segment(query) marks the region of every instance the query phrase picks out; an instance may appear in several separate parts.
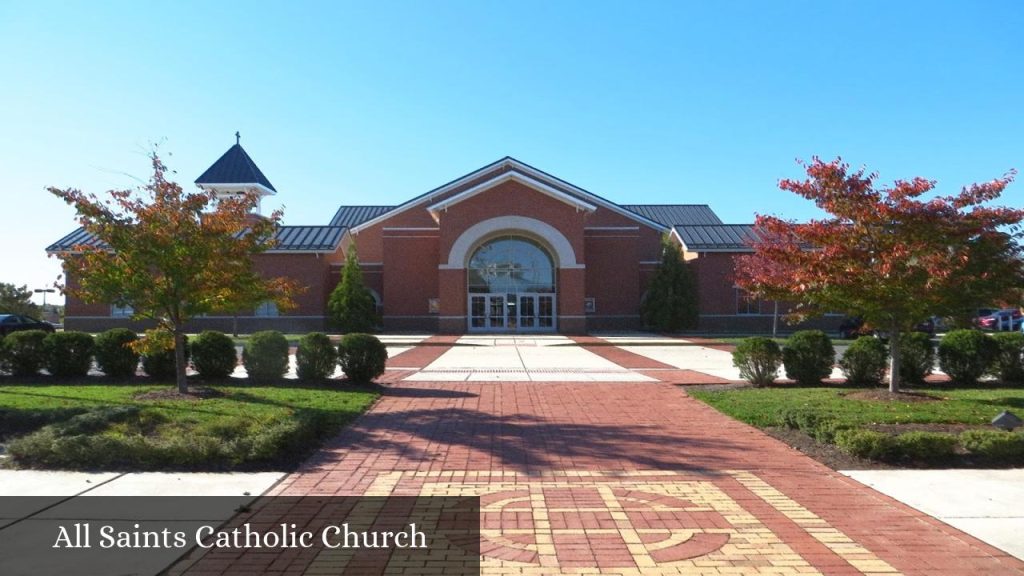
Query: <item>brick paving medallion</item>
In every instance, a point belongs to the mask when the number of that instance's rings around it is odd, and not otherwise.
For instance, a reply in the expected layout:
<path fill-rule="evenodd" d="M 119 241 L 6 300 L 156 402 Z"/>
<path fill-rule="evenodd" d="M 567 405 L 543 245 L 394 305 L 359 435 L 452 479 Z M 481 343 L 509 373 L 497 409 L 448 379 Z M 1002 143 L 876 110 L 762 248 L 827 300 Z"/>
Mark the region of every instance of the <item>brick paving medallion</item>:
<path fill-rule="evenodd" d="M 274 489 L 277 495 L 470 495 L 482 497 L 482 573 L 499 575 L 590 574 L 770 575 L 821 574 L 825 576 L 911 574 L 934 576 L 989 574 L 1024 576 L 1024 563 L 965 534 L 843 476 L 753 428 L 730 419 L 663 382 L 402 382 L 390 385 L 374 407 Z M 221 568 L 198 562 L 193 573 L 221 573 Z"/>
<path fill-rule="evenodd" d="M 818 517 L 776 491 L 750 472 L 733 472 L 718 476 L 685 472 L 643 471 L 608 473 L 589 471 L 564 471 L 534 475 L 467 471 L 463 473 L 431 472 L 398 472 L 382 474 L 368 492 L 377 495 L 393 493 L 416 493 L 426 496 L 480 496 L 481 502 L 483 573 L 496 575 L 573 574 L 600 573 L 669 575 L 684 574 L 896 574 L 897 570 Z M 781 513 L 790 516 L 807 531 L 796 547 L 777 533 L 774 519 L 767 523 L 741 505 L 737 499 L 751 499 L 751 493 Z M 808 535 L 821 543 L 816 547 L 806 541 Z M 790 534 L 788 540 L 799 540 L 802 536 Z M 857 571 L 843 572 L 844 565 Z M 820 570 L 811 560 L 824 564 Z"/>

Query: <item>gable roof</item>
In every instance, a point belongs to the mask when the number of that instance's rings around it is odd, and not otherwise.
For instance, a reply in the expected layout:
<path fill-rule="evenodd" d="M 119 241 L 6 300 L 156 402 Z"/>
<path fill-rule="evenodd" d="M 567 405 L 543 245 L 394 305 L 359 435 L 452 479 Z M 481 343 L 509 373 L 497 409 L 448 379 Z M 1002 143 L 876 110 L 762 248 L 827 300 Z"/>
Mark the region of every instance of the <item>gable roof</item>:
<path fill-rule="evenodd" d="M 621 206 L 626 209 L 660 223 L 667 227 L 678 225 L 714 225 L 723 223 L 707 204 L 673 204 L 669 205 L 663 204 L 633 204 Z"/>
<path fill-rule="evenodd" d="M 196 184 L 214 185 L 219 184 L 255 185 L 263 186 L 273 193 L 277 191 L 241 146 L 237 143 L 230 148 L 213 164 L 201 175 L 195 180 Z"/>
<path fill-rule="evenodd" d="M 748 252 L 753 250 L 750 243 L 758 238 L 753 224 L 719 224 L 717 225 L 678 225 L 673 227 L 673 231 L 688 252 Z"/>
<path fill-rule="evenodd" d="M 650 219 L 642 215 L 624 208 L 615 203 L 508 156 L 503 158 L 427 192 L 395 207 L 390 211 L 379 215 L 353 227 L 351 232 L 356 233 L 393 215 L 429 202 L 442 195 L 490 174 L 490 178 L 476 185 L 482 185 L 490 180 L 505 177 L 508 172 L 516 172 L 520 177 L 532 179 L 564 194 L 576 197 L 584 203 L 601 206 L 660 231 L 668 230 L 669 226 Z"/>
<path fill-rule="evenodd" d="M 366 221 L 384 214 L 395 209 L 395 206 L 375 206 L 353 205 L 342 205 L 338 209 L 331 221 L 329 225 L 336 226 L 354 227 Z"/>
<path fill-rule="evenodd" d="M 93 247 L 102 249 L 107 247 L 107 245 L 80 227 L 49 246 L 44 250 L 48 253 L 56 253 L 67 252 L 76 246 L 82 246 Z"/>
<path fill-rule="evenodd" d="M 277 244 L 266 253 L 301 252 L 333 252 L 337 247 L 347 228 L 342 226 L 278 226 L 274 238 Z M 78 246 L 86 246 L 100 248 L 107 248 L 106 244 L 100 241 L 81 227 L 46 248 L 46 253 L 68 253 Z"/>
<path fill-rule="evenodd" d="M 548 196 L 581 210 L 592 212 L 596 210 L 596 206 L 573 195 L 553 187 L 537 179 L 521 173 L 515 170 L 510 170 L 487 180 L 431 205 L 426 209 L 436 216 L 437 213 L 505 182 L 514 180 Z"/>

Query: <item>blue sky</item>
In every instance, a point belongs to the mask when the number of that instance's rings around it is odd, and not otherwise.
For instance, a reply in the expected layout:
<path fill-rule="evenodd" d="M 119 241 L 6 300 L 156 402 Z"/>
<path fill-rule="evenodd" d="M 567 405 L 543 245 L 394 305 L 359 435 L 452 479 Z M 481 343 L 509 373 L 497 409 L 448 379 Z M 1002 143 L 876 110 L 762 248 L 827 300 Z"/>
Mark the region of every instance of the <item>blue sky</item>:
<path fill-rule="evenodd" d="M 280 193 L 269 206 L 284 204 L 288 224 L 323 224 L 340 204 L 398 203 L 508 154 L 614 201 L 640 203 L 708 203 L 727 222 L 750 222 L 757 212 L 804 219 L 816 213 L 807 202 L 775 187 L 779 178 L 800 176 L 795 158 L 839 156 L 879 172 L 883 181 L 918 175 L 936 179 L 946 193 L 1024 166 L 1024 35 L 1024 9 L 1019 2 L 530 2 L 236 2 L 57 2 L 0 0 L 0 186 L 5 224 L 0 226 L 1 280 L 36 287 L 52 284 L 60 268 L 42 249 L 75 227 L 72 210 L 44 191 L 46 185 L 73 186 L 95 192 L 132 186 L 147 175 L 146 151 L 158 141 L 182 182 L 190 183 L 242 134 L 242 143 Z M 1005 204 L 1024 205 L 1024 183 L 1014 184 L 1002 198 Z"/>

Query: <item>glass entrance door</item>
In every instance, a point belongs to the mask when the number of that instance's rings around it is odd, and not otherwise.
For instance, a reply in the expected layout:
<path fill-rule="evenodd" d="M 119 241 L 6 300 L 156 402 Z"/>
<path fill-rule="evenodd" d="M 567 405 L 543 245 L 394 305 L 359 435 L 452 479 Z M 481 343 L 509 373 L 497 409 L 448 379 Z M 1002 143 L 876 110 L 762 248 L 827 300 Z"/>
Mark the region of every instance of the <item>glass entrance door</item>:
<path fill-rule="evenodd" d="M 520 294 L 516 296 L 518 300 L 517 319 L 518 326 L 521 331 L 550 331 L 554 329 L 555 296 L 551 294 Z"/>
<path fill-rule="evenodd" d="M 469 317 L 468 326 L 470 332 L 549 332 L 555 330 L 555 295 L 530 293 L 510 294 L 488 293 L 490 294 L 470 294 L 469 299 Z"/>

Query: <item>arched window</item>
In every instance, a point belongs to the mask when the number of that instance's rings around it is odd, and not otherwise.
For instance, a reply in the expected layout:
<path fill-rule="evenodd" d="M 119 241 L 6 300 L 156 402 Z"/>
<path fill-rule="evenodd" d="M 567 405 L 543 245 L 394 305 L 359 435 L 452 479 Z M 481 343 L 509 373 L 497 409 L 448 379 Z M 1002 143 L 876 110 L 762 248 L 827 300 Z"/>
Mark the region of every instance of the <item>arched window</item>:
<path fill-rule="evenodd" d="M 473 293 L 555 293 L 555 269 L 551 255 L 537 243 L 526 238 L 515 236 L 502 236 L 490 240 L 477 248 L 470 260 L 468 268 L 468 292 Z"/>
<path fill-rule="evenodd" d="M 258 317 L 277 317 L 279 313 L 277 305 L 274 301 L 265 301 L 258 306 L 254 311 L 254 315 Z"/>

